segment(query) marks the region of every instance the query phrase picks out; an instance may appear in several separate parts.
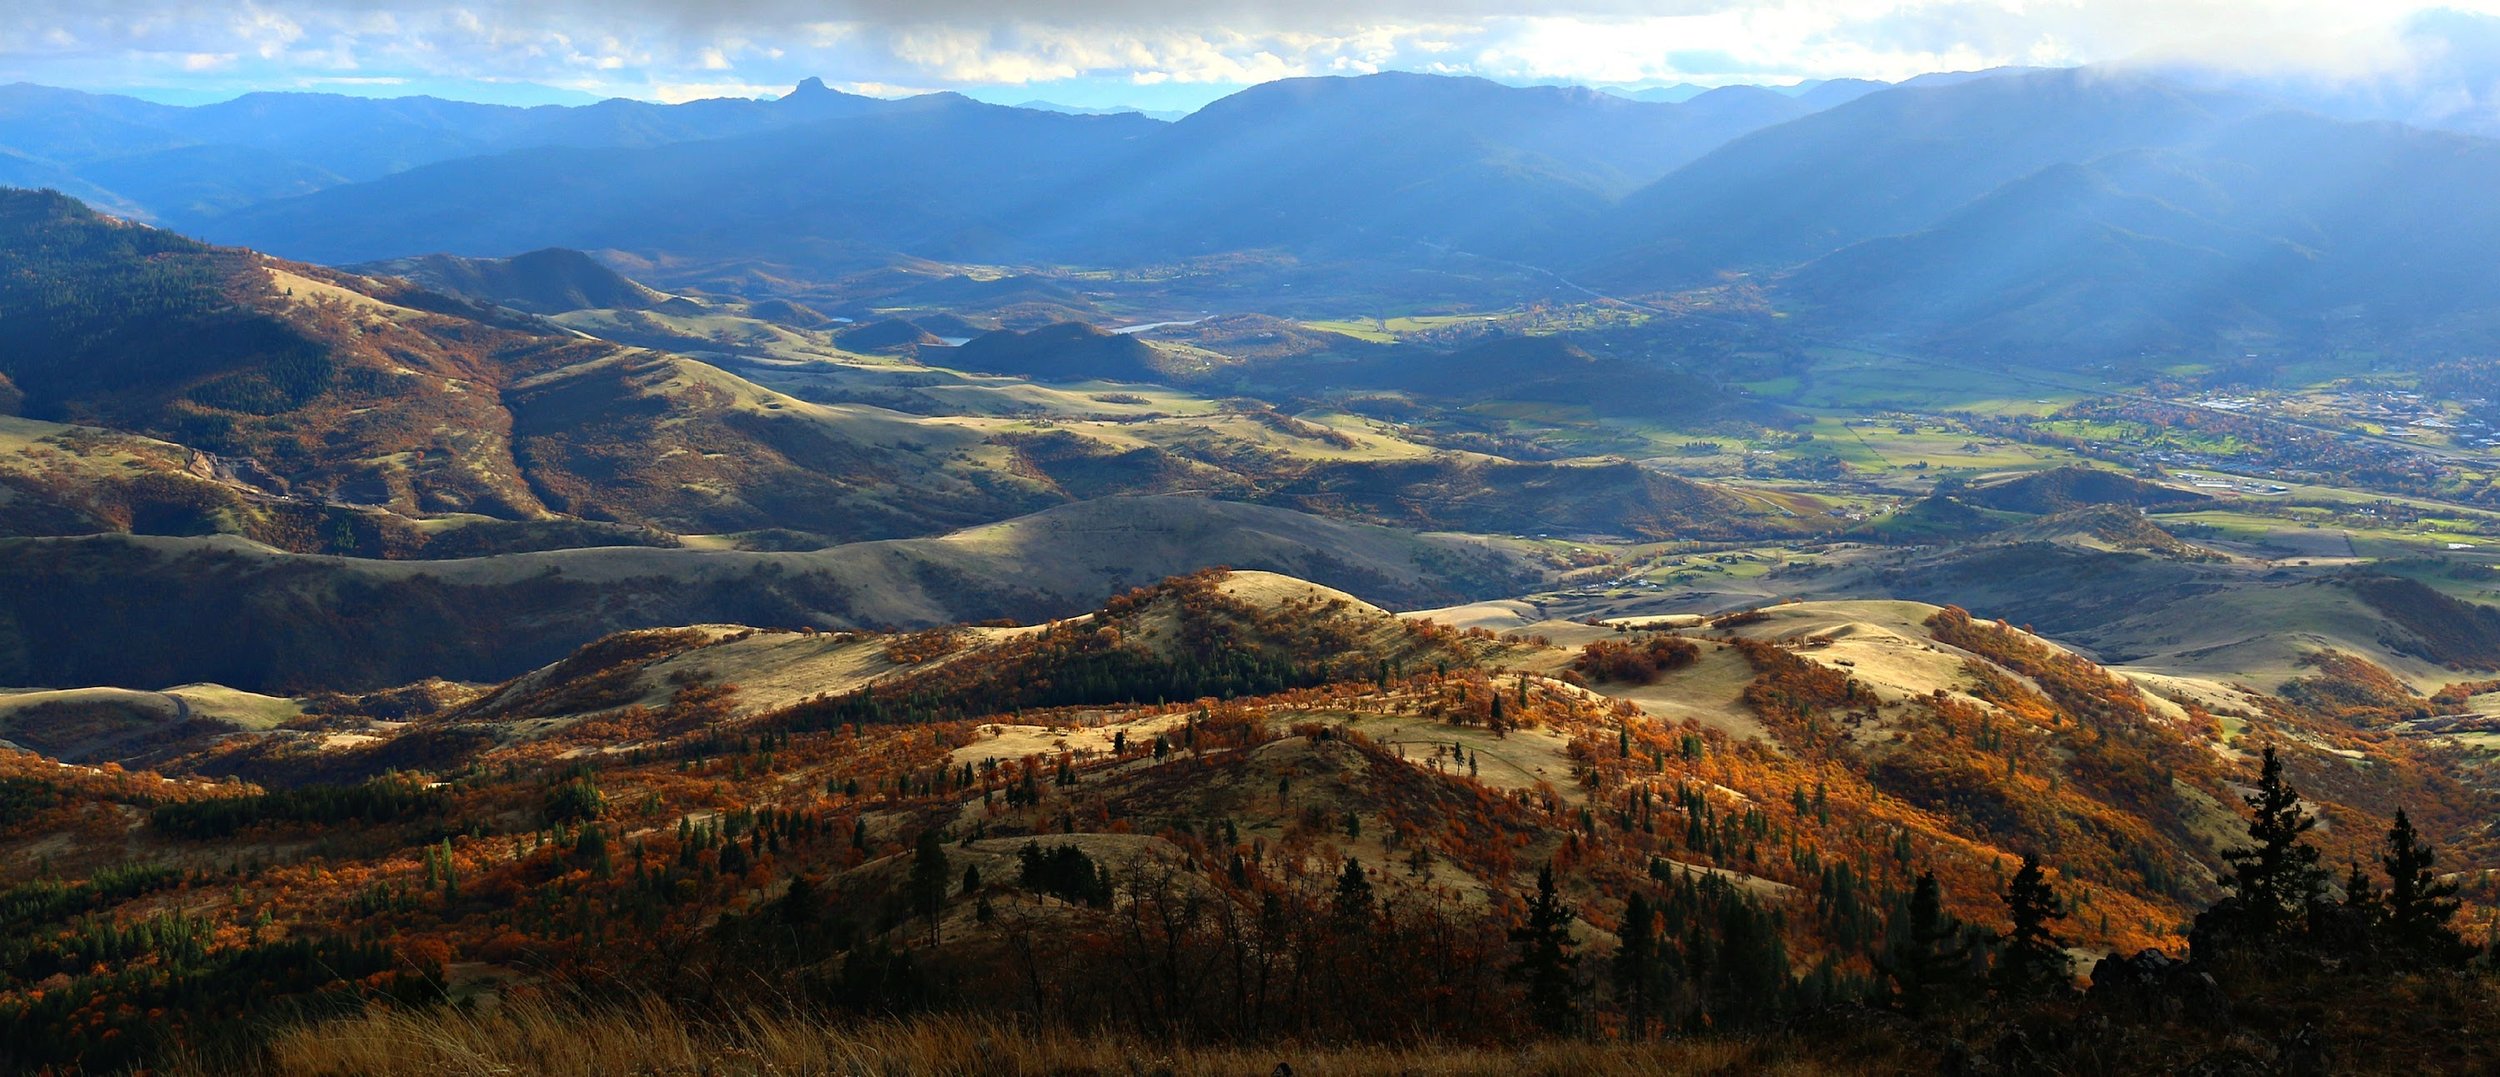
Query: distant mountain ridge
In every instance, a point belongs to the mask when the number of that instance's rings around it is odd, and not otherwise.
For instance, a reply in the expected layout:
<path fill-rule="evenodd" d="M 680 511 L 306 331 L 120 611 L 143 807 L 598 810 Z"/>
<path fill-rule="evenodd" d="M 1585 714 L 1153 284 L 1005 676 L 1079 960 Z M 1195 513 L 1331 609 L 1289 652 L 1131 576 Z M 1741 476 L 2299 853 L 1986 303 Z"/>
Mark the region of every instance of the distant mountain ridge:
<path fill-rule="evenodd" d="M 1188 115 L 1191 109 L 1160 110 L 1129 106 L 1097 107 L 1085 107 L 1061 104 L 1045 100 L 1035 99 L 1019 102 L 1015 107 L 1029 110 L 1059 112 L 1077 115 L 1104 115 L 1135 114 L 1167 122 L 1176 121 Z"/>
<path fill-rule="evenodd" d="M 0 181 L 50 185 L 114 211 L 141 201 L 180 206 L 207 238 L 330 263 L 360 263 L 432 252 L 479 259 L 550 247 L 604 251 L 644 266 L 769 265 L 771 273 L 820 281 L 894 277 L 885 307 L 945 308 L 949 290 L 1003 290 L 984 313 L 1017 330 L 1095 317 L 1104 307 L 1036 266 L 1139 268 L 1255 256 L 1276 298 L 1295 281 L 1378 280 L 1383 291 L 1434 289 L 1477 265 L 1570 289 L 1658 304 L 1743 279 L 1749 309 L 1818 336 L 2011 359 L 2056 353 L 2094 359 L 2293 347 L 2476 354 L 2500 343 L 2500 280 L 2478 268 L 2500 225 L 2480 192 L 2500 173 L 2500 151 L 2484 138 L 2302 113 L 2265 88 L 2128 67 L 1943 73 L 1888 86 L 1837 80 L 1790 93 L 1738 85 L 1660 104 L 1584 89 L 1398 73 L 1284 80 L 1246 89 L 1174 122 L 1005 108 L 946 93 L 884 102 L 809 83 L 780 100 L 512 109 L 413 99 L 338 105 L 302 95 L 261 95 L 194 111 L 20 86 L 0 89 Z M 343 115 L 377 133 L 340 136 Z"/>
<path fill-rule="evenodd" d="M 2264 109 L 2258 100 L 2219 93 L 2194 93 L 2150 80 L 2106 80 L 2095 72 L 2066 70 L 1888 90 L 1741 138 L 1627 198 L 1614 210 L 1591 269 L 1604 281 L 1635 287 L 1701 281 L 1722 270 L 1779 268 L 1816 257 L 1858 240 L 1911 232 L 1998 188 L 2056 164 L 2083 161 L 2124 149 L 2176 143 Z"/>
<path fill-rule="evenodd" d="M 803 124 L 694 142 L 567 144 L 435 163 L 382 178 L 250 206 L 196 222 L 211 238 L 323 261 L 366 261 L 414 254 L 413 222 L 424 221 L 424 248 L 475 257 L 545 246 L 777 258 L 820 266 L 881 264 L 894 253 L 971 261 L 1120 262 L 1263 246 L 1342 254 L 1418 242 L 1522 251 L 1529 236 L 1588 224 L 1614 198 L 1744 132 L 1811 112 L 1814 106 L 1767 90 L 1723 90 L 1682 105 L 1638 103 L 1584 89 L 1503 86 L 1482 80 L 1389 74 L 1364 77 L 1295 79 L 1249 88 L 1169 125 L 1136 115 L 1076 116 L 986 105 L 946 93 L 888 103 L 857 99 Z M 1018 164 L 1010 180 L 990 166 L 1001 159 Z"/>
<path fill-rule="evenodd" d="M 314 93 L 254 93 L 216 104 L 187 107 L 19 83 L 0 87 L 0 182 L 29 187 L 54 186 L 117 214 L 189 226 L 250 204 L 383 177 L 446 161 L 535 150 L 644 148 L 745 135 L 873 115 L 908 113 L 966 100 L 952 93 L 892 100 L 842 93 L 811 77 L 777 100 L 718 98 L 672 105 L 618 98 L 587 105 L 516 107 L 418 97 L 385 99 Z M 377 253 L 392 258 L 420 252 L 404 249 Z M 217 163 L 203 168 L 202 153 Z"/>
<path fill-rule="evenodd" d="M 716 98 L 671 105 L 619 98 L 578 106 L 509 106 L 420 97 L 378 98 L 303 92 L 258 92 L 207 105 L 185 106 L 22 83 L 0 86 L 0 183 L 56 188 L 120 214 L 189 226 L 249 204 L 385 176 L 438 162 L 536 149 L 640 148 L 734 137 L 870 115 L 910 112 L 968 102 L 952 92 L 888 100 L 842 93 L 811 77 L 778 99 Z M 1014 106 L 1016 110 L 1127 119 L 1160 126 L 1187 118 L 1191 112 L 1117 108 L 1081 108 L 1037 100 Z M 1777 95 L 1755 87 L 1728 87 L 1706 92 L 1720 96 Z M 1638 131 L 1625 131 L 1625 150 L 1645 153 Z"/>
<path fill-rule="evenodd" d="M 2163 145 L 2132 147 L 2056 165 L 2009 182 L 1908 233 L 1859 239 L 1794 269 L 1781 285 L 1811 321 L 1858 331 L 1876 325 L 1924 344 L 1957 351 L 2017 355 L 2061 348 L 2110 355 L 2225 344 L 2310 351 L 2400 341 L 2442 350 L 2479 351 L 2500 341 L 2500 285 L 2475 252 L 2500 236 L 2500 215 L 2479 195 L 2500 172 L 2500 142 L 2384 124 L 2353 124 L 2292 112 L 2231 110 Z"/>

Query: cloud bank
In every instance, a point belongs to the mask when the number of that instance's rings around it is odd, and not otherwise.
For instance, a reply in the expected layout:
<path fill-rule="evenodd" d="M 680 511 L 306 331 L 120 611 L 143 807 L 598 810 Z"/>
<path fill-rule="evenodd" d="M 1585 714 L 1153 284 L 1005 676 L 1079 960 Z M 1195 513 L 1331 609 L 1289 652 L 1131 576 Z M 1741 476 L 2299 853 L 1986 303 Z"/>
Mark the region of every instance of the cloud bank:
<path fill-rule="evenodd" d="M 1283 77 L 1396 69 L 1480 75 L 1505 80 L 1637 85 L 1857 77 L 1896 79 L 1934 70 L 2182 58 L 2223 68 L 2335 78 L 2406 72 L 2432 61 L 2447 44 L 2415 33 L 2423 7 L 2382 0 L 1272 0 L 596 0 L 483 0 L 445 5 L 405 0 L 258 0 L 213 6 L 157 0 L 15 0 L 0 7 L 0 78 L 108 89 L 216 90 L 543 85 L 582 93 L 667 99 L 776 92 L 810 74 L 865 92 L 1058 88 L 1192 105 L 1233 87 Z"/>

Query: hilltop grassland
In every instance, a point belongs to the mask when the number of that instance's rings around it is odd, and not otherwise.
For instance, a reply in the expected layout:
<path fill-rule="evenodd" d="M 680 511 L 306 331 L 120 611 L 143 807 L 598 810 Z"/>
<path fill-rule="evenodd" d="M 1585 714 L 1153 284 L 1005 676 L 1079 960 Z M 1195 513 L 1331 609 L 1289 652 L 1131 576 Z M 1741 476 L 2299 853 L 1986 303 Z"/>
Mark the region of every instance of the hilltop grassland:
<path fill-rule="evenodd" d="M 239 691 L 212 684 L 191 684 L 153 693 L 111 688 L 52 690 L 0 690 L 0 739 L 66 761 L 141 761 L 160 751 L 174 751 L 193 739 L 235 732 L 264 732 L 303 716 L 300 704 L 294 700 Z"/>

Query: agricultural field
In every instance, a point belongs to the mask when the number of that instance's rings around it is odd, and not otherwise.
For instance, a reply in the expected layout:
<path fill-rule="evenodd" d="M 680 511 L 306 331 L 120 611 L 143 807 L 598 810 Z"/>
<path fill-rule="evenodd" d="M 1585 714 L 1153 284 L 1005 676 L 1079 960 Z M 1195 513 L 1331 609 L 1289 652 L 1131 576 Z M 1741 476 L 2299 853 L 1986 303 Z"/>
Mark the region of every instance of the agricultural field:
<path fill-rule="evenodd" d="M 1303 324 L 1311 328 L 1381 343 L 1393 343 L 1406 337 L 1439 331 L 1510 321 L 1519 316 L 1511 313 L 1484 313 L 1480 314 L 1422 314 L 1335 319 L 1307 320 Z"/>

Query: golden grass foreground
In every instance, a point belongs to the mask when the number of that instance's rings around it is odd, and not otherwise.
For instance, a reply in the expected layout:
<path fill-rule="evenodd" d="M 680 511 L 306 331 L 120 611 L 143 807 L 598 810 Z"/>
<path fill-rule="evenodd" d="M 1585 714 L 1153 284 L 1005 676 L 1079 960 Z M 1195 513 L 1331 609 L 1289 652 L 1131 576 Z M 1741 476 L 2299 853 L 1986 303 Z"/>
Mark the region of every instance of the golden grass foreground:
<path fill-rule="evenodd" d="M 238 1072 L 278 1077 L 347 1075 L 453 1077 L 636 1075 L 643 1077 L 870 1077 L 1080 1077 L 1269 1077 L 1527 1075 L 1562 1077 L 1661 1077 L 1704 1074 L 1822 1074 L 1847 1071 L 1797 1057 L 1793 1046 L 1769 1041 L 1723 1040 L 1674 1041 L 1637 1046 L 1559 1041 L 1518 1048 L 1409 1047 L 1177 1047 L 1118 1036 L 1029 1029 L 991 1020 L 952 1017 L 837 1024 L 801 1016 L 756 1015 L 719 1023 L 694 1023 L 663 1003 L 651 1000 L 580 1010 L 548 1002 L 518 1000 L 491 1010 L 373 1010 L 359 1017 L 308 1024 L 282 1033 L 260 1060 L 241 1069 L 193 1068 L 195 1074 Z"/>

